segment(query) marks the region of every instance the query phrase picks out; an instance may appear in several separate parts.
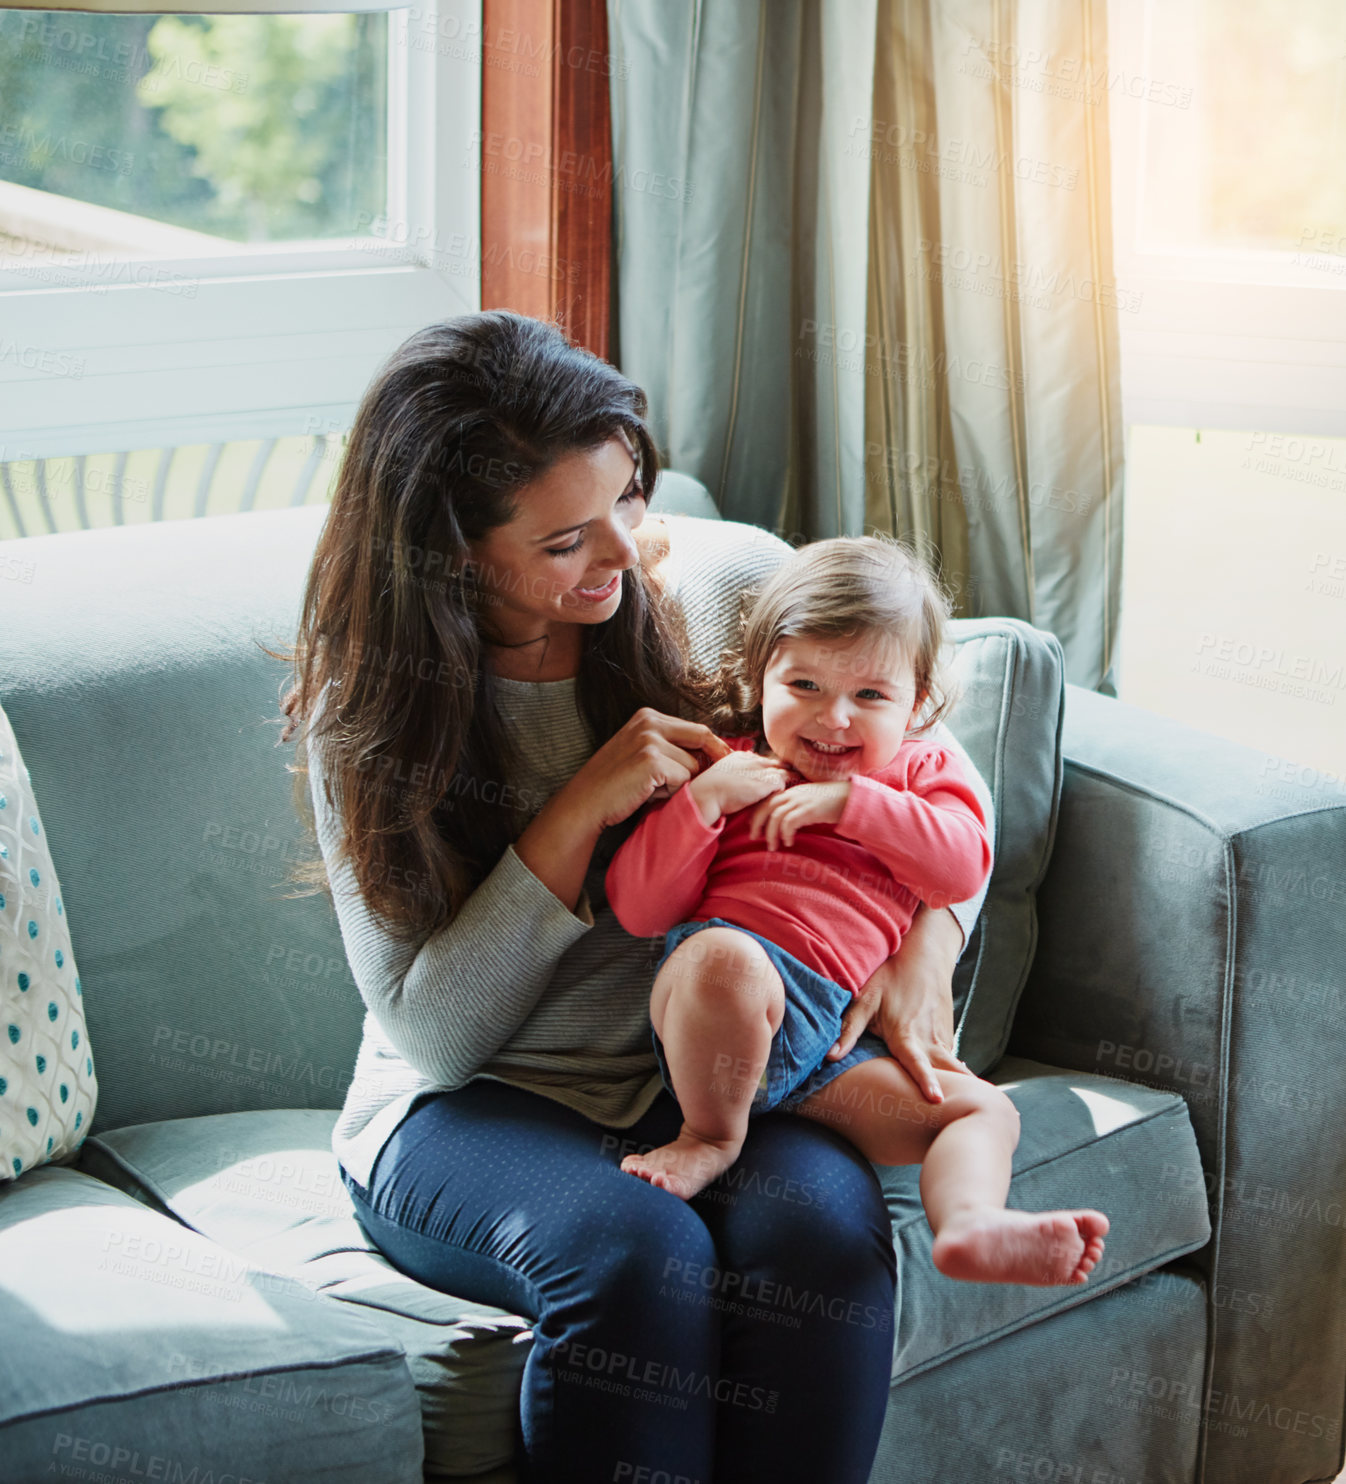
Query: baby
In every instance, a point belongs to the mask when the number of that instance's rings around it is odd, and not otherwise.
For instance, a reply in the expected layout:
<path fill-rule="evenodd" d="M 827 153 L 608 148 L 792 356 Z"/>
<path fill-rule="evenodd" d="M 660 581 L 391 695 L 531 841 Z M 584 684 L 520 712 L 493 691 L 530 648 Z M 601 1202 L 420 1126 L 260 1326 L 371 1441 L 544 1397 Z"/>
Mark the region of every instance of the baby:
<path fill-rule="evenodd" d="M 923 1163 L 920 1185 L 938 1270 L 957 1279 L 1042 1285 L 1083 1283 L 1101 1256 L 1109 1220 L 1097 1210 L 1025 1212 L 1005 1208 L 1019 1119 L 1007 1095 L 969 1072 L 938 1071 L 943 1101 L 930 1104 L 882 1040 L 866 1031 L 846 1057 L 826 1060 L 851 999 L 898 947 L 921 903 L 937 909 L 974 896 L 990 871 L 991 854 L 982 811 L 953 754 L 921 737 L 949 706 L 937 673 L 948 606 L 929 572 L 904 546 L 877 538 L 835 538 L 800 549 L 767 581 L 748 614 L 739 651 L 726 660 L 717 688 L 731 752 L 646 813 L 608 867 L 606 893 L 620 923 L 636 936 L 667 935 L 651 996 L 654 1049 L 685 1121 L 672 1144 L 623 1159 L 621 1168 L 687 1200 L 738 1159 L 750 1114 L 780 1107 L 837 1127 L 876 1165 Z"/>

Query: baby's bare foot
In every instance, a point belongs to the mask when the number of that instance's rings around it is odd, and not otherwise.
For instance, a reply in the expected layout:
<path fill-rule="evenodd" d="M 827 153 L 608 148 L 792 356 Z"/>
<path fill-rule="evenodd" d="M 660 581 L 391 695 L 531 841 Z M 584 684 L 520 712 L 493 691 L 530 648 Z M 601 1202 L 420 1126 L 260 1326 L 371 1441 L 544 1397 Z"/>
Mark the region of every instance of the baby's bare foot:
<path fill-rule="evenodd" d="M 1084 1284 L 1102 1254 L 1109 1221 L 1102 1213 L 1091 1210 L 1038 1212 L 998 1209 L 973 1213 L 964 1218 L 951 1220 L 934 1240 L 933 1257 L 936 1268 L 948 1277 L 970 1281 L 1010 1283 L 1043 1286 Z"/>
<path fill-rule="evenodd" d="M 743 1140 L 714 1140 L 701 1137 L 684 1127 L 678 1137 L 671 1143 L 642 1154 L 630 1154 L 621 1161 L 621 1169 L 639 1177 L 686 1200 L 690 1199 L 712 1182 L 738 1158 Z"/>

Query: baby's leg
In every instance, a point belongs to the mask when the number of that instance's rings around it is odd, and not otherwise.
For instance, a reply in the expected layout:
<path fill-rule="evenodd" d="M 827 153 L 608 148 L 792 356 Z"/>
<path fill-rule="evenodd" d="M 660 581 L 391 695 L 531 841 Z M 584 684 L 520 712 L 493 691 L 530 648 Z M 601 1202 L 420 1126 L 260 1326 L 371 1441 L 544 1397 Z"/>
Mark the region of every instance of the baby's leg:
<path fill-rule="evenodd" d="M 679 1136 L 668 1145 L 623 1159 L 621 1168 L 688 1200 L 720 1175 L 738 1156 L 746 1133 L 750 1106 L 785 1008 L 782 982 L 761 944 L 747 934 L 730 927 L 708 927 L 686 938 L 669 956 L 657 975 L 651 998 L 651 1020 L 662 1041 L 674 1089 L 684 1120 Z"/>
<path fill-rule="evenodd" d="M 1047 1285 L 1084 1283 L 1101 1255 L 1109 1222 L 1104 1214 L 1092 1210 L 1029 1212 L 1006 1209 L 1012 1155 L 1019 1139 L 1019 1117 L 1010 1099 L 992 1084 L 967 1073 L 936 1072 L 945 1095 L 942 1103 L 928 1104 L 899 1062 L 891 1058 L 874 1058 L 849 1069 L 800 1105 L 798 1112 L 839 1130 L 875 1164 L 923 1164 L 920 1182 L 923 1204 L 934 1236 L 933 1263 L 946 1276 L 973 1281 Z"/>

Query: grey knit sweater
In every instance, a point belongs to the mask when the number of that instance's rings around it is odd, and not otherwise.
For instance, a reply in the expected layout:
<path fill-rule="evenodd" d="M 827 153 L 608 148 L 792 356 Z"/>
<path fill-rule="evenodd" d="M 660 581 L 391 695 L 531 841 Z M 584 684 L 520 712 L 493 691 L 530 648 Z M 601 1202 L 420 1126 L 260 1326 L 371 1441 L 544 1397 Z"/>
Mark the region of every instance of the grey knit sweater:
<path fill-rule="evenodd" d="M 662 940 L 635 939 L 623 930 L 606 904 L 603 880 L 610 851 L 600 843 L 573 914 L 527 868 L 511 846 L 449 924 L 417 945 L 399 942 L 367 907 L 340 849 L 341 823 L 324 799 L 320 757 L 315 746 L 308 755 L 316 828 L 351 969 L 367 1011 L 355 1072 L 333 1135 L 333 1149 L 350 1176 L 367 1187 L 377 1154 L 420 1093 L 489 1077 L 545 1095 L 603 1124 L 626 1128 L 647 1110 L 661 1086 L 650 1037 L 648 1000 Z M 694 663 L 715 665 L 733 634 L 740 591 L 768 576 L 792 548 L 753 525 L 667 515 L 669 551 L 661 572 L 686 613 Z M 502 715 L 521 762 L 509 779 L 535 810 L 577 771 L 594 749 L 577 710 L 574 680 L 527 682 L 496 678 Z M 958 752 L 979 793 L 989 823 L 993 812 L 983 781 L 947 731 L 931 733 Z M 980 895 L 953 909 L 967 936 L 982 903 Z"/>

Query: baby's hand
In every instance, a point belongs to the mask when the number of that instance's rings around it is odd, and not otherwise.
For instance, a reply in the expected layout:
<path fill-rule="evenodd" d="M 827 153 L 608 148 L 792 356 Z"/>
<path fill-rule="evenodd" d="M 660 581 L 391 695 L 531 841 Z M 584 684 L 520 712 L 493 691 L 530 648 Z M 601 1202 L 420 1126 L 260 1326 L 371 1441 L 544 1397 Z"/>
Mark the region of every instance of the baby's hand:
<path fill-rule="evenodd" d="M 732 752 L 707 768 L 687 785 L 701 810 L 703 819 L 708 826 L 715 824 L 721 816 L 735 812 L 783 789 L 789 777 L 789 770 L 777 760 L 747 752 Z"/>
<path fill-rule="evenodd" d="M 848 779 L 836 782 L 799 784 L 783 794 L 768 799 L 754 812 L 750 827 L 750 839 L 764 838 L 770 851 L 793 845 L 796 832 L 806 825 L 839 822 L 852 787 Z"/>

